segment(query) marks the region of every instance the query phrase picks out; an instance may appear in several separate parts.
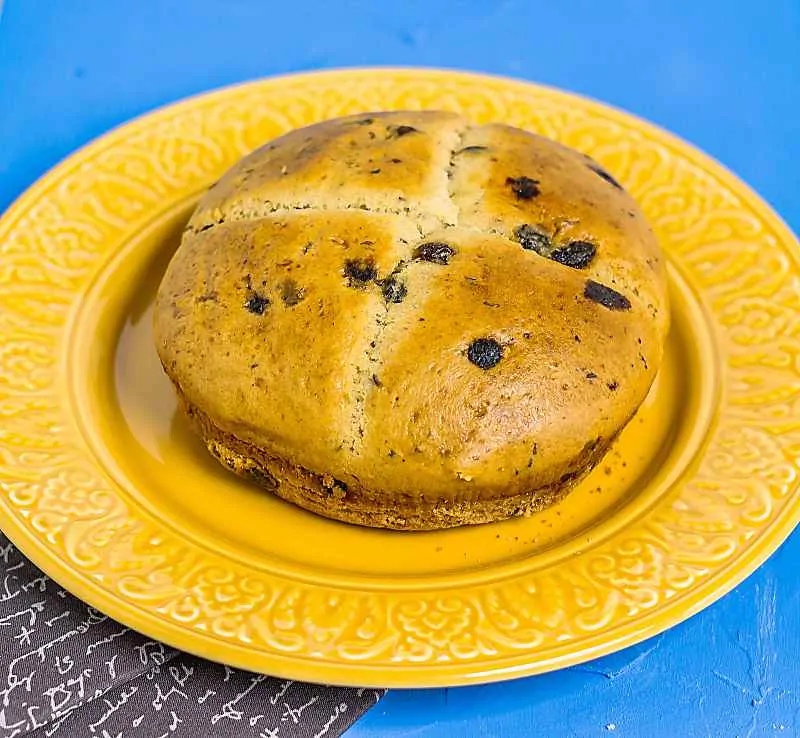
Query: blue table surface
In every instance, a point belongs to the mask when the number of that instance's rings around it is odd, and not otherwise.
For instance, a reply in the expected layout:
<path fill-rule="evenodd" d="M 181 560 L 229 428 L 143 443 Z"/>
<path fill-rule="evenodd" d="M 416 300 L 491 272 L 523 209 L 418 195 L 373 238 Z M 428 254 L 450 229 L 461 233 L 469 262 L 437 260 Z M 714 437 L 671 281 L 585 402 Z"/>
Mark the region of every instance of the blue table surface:
<path fill-rule="evenodd" d="M 800 6 L 799 0 L 682 2 L 629 0 L 542 2 L 527 0 L 398 0 L 394 2 L 303 2 L 124 0 L 6 0 L 0 23 L 0 211 L 40 175 L 77 147 L 131 117 L 190 94 L 241 80 L 301 70 L 356 65 L 415 65 L 479 70 L 537 81 L 590 95 L 655 121 L 715 156 L 759 191 L 797 233 L 800 229 Z M 692 619 L 643 644 L 591 663 L 550 674 L 491 686 L 421 691 L 393 691 L 348 733 L 349 738 L 369 736 L 648 736 L 800 736 L 800 532 L 796 532 L 773 557 L 736 590 Z"/>

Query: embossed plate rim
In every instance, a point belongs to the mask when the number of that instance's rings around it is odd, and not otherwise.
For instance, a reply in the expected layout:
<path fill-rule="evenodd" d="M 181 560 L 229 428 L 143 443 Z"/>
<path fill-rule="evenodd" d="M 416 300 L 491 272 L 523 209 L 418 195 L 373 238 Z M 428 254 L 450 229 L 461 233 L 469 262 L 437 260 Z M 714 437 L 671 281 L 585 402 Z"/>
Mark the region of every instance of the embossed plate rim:
<path fill-rule="evenodd" d="M 475 656 L 445 663 L 423 653 L 377 663 L 359 660 L 359 656 L 320 657 L 312 652 L 287 655 L 276 648 L 260 650 L 221 636 L 212 636 L 196 628 L 185 627 L 150 609 L 114 594 L 101 586 L 102 575 L 94 577 L 67 564 L 43 538 L 10 512 L 2 498 L 3 527 L 26 555 L 61 583 L 116 619 L 182 649 L 241 667 L 293 678 L 363 686 L 427 686 L 465 684 L 521 676 L 573 664 L 632 644 L 674 625 L 729 591 L 757 567 L 793 529 L 800 515 L 795 470 L 794 484 L 786 492 L 786 503 L 752 542 L 703 579 L 652 610 L 644 610 L 634 617 L 580 638 L 580 647 L 568 641 L 548 646 L 545 658 L 534 649 L 508 650 L 506 656 L 487 658 Z M 778 234 L 780 244 L 792 243 L 785 250 L 795 268 L 795 283 L 798 258 L 796 238 L 764 202 L 730 172 L 673 135 L 635 117 L 596 102 L 550 88 L 497 77 L 439 70 L 379 68 L 335 70 L 250 82 L 196 96 L 145 115 L 114 130 L 76 152 L 37 182 L 12 205 L 0 221 L 0 231 L 5 229 L 60 181 L 92 156 L 107 151 L 126 138 L 199 107 L 267 91 L 278 92 L 302 85 L 326 85 L 330 92 L 338 82 L 415 81 L 421 84 L 470 87 L 476 96 L 481 89 L 502 90 L 574 106 L 660 141 L 743 200 Z M 445 612 L 452 606 L 446 595 L 431 604 Z M 475 600 L 484 594 L 482 587 L 469 588 Z M 75 299 L 65 319 L 67 323 L 75 313 Z M 402 610 L 404 602 L 390 603 L 382 603 Z M 421 617 L 412 610 L 405 617 Z M 58 378 L 53 383 L 63 391 Z"/>

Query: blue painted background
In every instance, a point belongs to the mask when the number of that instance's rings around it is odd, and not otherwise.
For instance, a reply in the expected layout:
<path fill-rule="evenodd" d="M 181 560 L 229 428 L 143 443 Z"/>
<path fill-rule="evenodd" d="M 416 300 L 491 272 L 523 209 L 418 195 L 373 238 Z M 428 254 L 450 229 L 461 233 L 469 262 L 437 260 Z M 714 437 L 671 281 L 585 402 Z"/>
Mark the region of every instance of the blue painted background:
<path fill-rule="evenodd" d="M 32 181 L 75 148 L 125 120 L 167 102 L 217 86 L 261 76 L 324 67 L 356 65 L 418 65 L 463 68 L 521 77 L 581 92 L 629 110 L 665 126 L 712 154 L 756 188 L 796 231 L 800 231 L 800 8 L 799 0 L 680 2 L 613 1 L 570 2 L 418 0 L 363 2 L 220 0 L 6 0 L 0 24 L 0 210 L 5 208 Z M 634 736 L 800 736 L 800 534 L 796 534 L 756 574 L 727 597 L 688 622 L 644 644 L 587 665 L 544 676 L 484 687 L 392 693 L 349 732 L 349 738 L 372 736 Z"/>

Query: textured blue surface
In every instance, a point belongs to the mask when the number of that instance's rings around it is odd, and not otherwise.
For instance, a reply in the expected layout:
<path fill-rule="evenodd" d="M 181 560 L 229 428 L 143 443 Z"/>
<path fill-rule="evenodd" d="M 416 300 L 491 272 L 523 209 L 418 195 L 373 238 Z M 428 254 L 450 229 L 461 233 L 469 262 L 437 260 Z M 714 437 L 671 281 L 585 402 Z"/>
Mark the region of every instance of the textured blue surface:
<path fill-rule="evenodd" d="M 6 0 L 0 27 L 0 209 L 68 152 L 130 117 L 192 93 L 253 77 L 324 67 L 358 65 L 418 65 L 462 68 L 512 75 L 584 93 L 642 115 L 670 129 L 712 154 L 756 188 L 796 231 L 800 231 L 800 3 L 796 0 L 761 2 L 575 2 L 399 0 L 393 3 L 313 2 L 118 0 Z M 714 606 L 654 640 L 587 665 L 544 676 L 484 687 L 393 693 L 351 730 L 348 738 L 371 736 L 648 736 L 800 736 L 800 534 L 796 534 L 754 576 Z"/>

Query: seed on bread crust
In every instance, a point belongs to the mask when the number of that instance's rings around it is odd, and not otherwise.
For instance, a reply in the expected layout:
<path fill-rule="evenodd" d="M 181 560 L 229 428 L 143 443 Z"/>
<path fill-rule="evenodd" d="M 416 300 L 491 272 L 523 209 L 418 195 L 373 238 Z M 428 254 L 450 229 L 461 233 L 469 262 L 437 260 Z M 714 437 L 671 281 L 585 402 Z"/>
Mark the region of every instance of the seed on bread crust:
<path fill-rule="evenodd" d="M 592 280 L 587 280 L 584 291 L 584 296 L 588 299 L 600 304 L 610 310 L 625 311 L 631 309 L 631 304 L 628 298 L 618 292 L 607 286 Z"/>
<path fill-rule="evenodd" d="M 624 190 L 621 184 L 611 175 L 606 171 L 597 165 L 591 164 L 588 168 L 604 180 L 616 188 L 620 190 Z"/>

